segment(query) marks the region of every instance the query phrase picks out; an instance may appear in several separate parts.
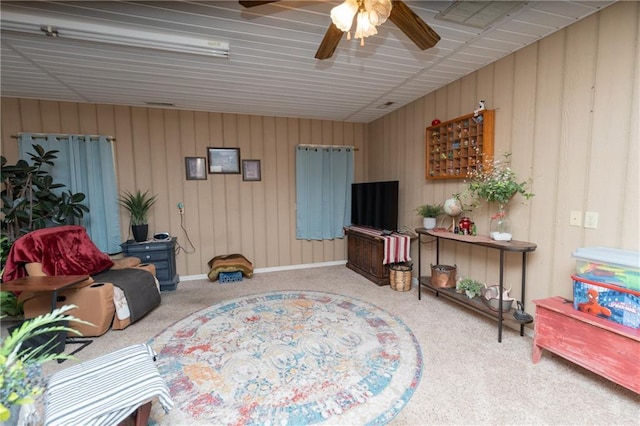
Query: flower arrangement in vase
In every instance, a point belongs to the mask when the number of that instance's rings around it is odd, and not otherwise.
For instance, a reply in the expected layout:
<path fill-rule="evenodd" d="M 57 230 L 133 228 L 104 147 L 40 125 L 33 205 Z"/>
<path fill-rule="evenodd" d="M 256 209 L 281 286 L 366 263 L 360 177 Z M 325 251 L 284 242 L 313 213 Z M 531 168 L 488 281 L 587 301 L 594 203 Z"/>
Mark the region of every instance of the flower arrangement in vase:
<path fill-rule="evenodd" d="M 473 197 L 490 203 L 494 202 L 498 204 L 498 212 L 491 216 L 490 237 L 495 240 L 510 241 L 512 237 L 511 230 L 511 224 L 506 212 L 506 206 L 515 195 L 519 194 L 528 200 L 535 195 L 527 189 L 531 185 L 531 180 L 520 181 L 510 166 L 510 159 L 511 153 L 504 153 L 502 159 L 485 160 L 482 166 L 475 170 L 468 173 L 467 178 L 467 190 Z"/>

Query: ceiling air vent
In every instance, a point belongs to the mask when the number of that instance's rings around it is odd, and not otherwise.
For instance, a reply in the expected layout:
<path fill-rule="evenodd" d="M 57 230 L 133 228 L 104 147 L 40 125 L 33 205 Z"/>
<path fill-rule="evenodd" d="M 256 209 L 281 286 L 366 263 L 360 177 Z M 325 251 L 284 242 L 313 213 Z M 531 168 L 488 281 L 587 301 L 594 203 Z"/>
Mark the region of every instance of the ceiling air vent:
<path fill-rule="evenodd" d="M 396 103 L 393 101 L 389 101 L 385 103 L 380 105 L 377 107 L 375 108 L 381 109 L 385 109 L 394 104 Z"/>
<path fill-rule="evenodd" d="M 149 101 L 145 101 L 144 103 L 149 106 L 160 107 L 175 107 L 175 105 L 174 103 L 166 102 L 159 102 Z"/>

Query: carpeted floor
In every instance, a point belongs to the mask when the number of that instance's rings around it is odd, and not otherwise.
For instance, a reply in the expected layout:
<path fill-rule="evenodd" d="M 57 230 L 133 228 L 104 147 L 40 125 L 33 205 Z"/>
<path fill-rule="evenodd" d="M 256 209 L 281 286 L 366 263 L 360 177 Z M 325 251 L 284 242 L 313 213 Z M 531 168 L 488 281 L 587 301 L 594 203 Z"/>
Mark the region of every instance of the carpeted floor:
<path fill-rule="evenodd" d="M 152 411 L 153 424 L 251 424 L 255 425 L 352 424 L 380 425 L 388 423 L 408 402 L 420 380 L 422 365 L 421 350 L 414 335 L 400 320 L 380 308 L 352 297 L 332 293 L 313 291 L 279 291 L 235 298 L 202 310 L 174 324 L 154 338 L 151 344 L 158 354 L 157 366 L 168 384 L 175 403 L 172 411 L 167 415 L 158 407 Z"/>
<path fill-rule="evenodd" d="M 534 425 L 638 425 L 640 417 L 640 396 L 546 351 L 538 365 L 531 362 L 532 340 L 527 336 L 521 337 L 517 331 L 506 330 L 501 344 L 497 342 L 497 323 L 435 297 L 426 291 L 418 302 L 416 286 L 409 292 L 397 292 L 387 287 L 379 287 L 343 266 L 337 266 L 257 274 L 241 282 L 223 285 L 206 280 L 181 282 L 175 292 L 162 293 L 162 305 L 140 321 L 121 331 L 110 331 L 78 353 L 78 362 L 135 343 L 146 342 L 172 324 L 195 312 L 229 299 L 251 294 L 283 290 L 314 290 L 346 295 L 374 304 L 400 319 L 415 335 L 421 347 L 424 364 L 420 383 L 407 405 L 389 424 L 395 425 L 503 424 Z M 66 362 L 61 364 L 49 363 L 42 368 L 45 374 L 64 368 L 72 363 Z"/>

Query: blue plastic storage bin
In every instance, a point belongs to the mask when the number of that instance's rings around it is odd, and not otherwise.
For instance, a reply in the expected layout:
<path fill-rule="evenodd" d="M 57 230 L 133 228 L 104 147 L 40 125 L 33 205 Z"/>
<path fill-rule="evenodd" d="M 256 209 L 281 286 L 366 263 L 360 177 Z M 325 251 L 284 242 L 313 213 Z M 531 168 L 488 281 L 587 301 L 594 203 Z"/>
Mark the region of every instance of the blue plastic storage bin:
<path fill-rule="evenodd" d="M 616 285 L 634 290 L 640 290 L 640 252 L 636 251 L 619 249 L 604 247 L 588 247 L 586 248 L 580 248 L 573 252 L 573 257 L 576 258 L 576 274 L 580 277 L 588 280 Z"/>
<path fill-rule="evenodd" d="M 235 271 L 233 272 L 220 272 L 218 278 L 220 283 L 228 283 L 239 282 L 243 280 L 242 272 L 240 271 Z"/>

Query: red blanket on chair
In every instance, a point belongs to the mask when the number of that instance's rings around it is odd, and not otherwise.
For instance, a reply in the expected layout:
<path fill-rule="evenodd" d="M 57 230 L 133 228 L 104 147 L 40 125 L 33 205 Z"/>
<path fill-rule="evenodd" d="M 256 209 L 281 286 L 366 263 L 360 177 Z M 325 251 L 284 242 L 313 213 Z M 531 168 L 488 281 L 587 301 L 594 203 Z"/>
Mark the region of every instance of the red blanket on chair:
<path fill-rule="evenodd" d="M 42 264 L 42 269 L 46 275 L 52 276 L 67 275 L 93 275 L 110 268 L 114 265 L 113 261 L 105 254 L 99 250 L 91 240 L 83 227 L 74 225 L 69 225 L 35 230 L 17 239 L 12 246 L 7 260 L 3 277 L 4 282 L 22 277 L 27 275 L 24 264 L 36 262 Z"/>

